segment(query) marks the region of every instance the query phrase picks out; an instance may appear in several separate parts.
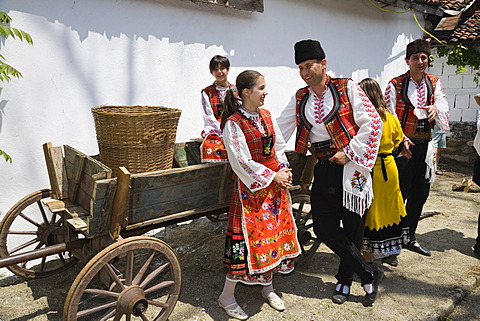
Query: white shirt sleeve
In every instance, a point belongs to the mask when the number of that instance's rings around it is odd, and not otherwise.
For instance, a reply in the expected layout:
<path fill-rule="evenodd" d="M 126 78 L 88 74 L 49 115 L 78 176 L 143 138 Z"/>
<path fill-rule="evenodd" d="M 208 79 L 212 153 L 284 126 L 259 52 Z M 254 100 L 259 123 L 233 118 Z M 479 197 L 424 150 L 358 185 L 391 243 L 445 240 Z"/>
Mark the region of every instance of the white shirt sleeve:
<path fill-rule="evenodd" d="M 358 165 L 371 170 L 375 163 L 380 143 L 382 133 L 383 123 L 378 113 L 375 108 L 361 88 L 351 80 L 347 84 L 347 92 L 354 115 L 354 120 L 358 128 L 357 134 L 351 139 L 350 143 L 343 148 L 349 159 Z"/>
<path fill-rule="evenodd" d="M 449 110 L 448 101 L 443 89 L 443 86 L 439 78 L 436 84 L 434 95 L 434 106 L 438 112 L 435 120 L 441 130 L 446 131 L 450 131 L 449 124 Z"/>
<path fill-rule="evenodd" d="M 202 113 L 204 121 L 204 136 L 211 134 L 215 134 L 222 138 L 222 133 L 220 128 L 220 124 L 217 120 L 213 112 L 210 102 L 209 98 L 205 91 L 202 91 L 201 101 L 202 107 Z"/>
<path fill-rule="evenodd" d="M 281 134 L 285 142 L 288 142 L 291 137 L 296 129 L 296 95 L 293 95 L 291 99 L 285 109 L 281 112 L 280 116 L 276 120 L 276 121 L 280 130 L 277 134 Z"/>
<path fill-rule="evenodd" d="M 384 96 L 385 101 L 387 105 L 387 107 L 392 114 L 398 117 L 396 113 L 396 89 L 393 83 L 389 82 L 386 88 Z"/>
<path fill-rule="evenodd" d="M 237 124 L 227 119 L 223 132 L 223 140 L 227 151 L 228 159 L 232 169 L 242 182 L 253 192 L 257 191 L 270 185 L 274 178 L 276 173 L 262 164 L 253 160 L 250 152 L 243 132 Z"/>
<path fill-rule="evenodd" d="M 282 135 L 278 125 L 276 121 L 273 118 L 272 120 L 276 136 L 274 148 L 276 153 L 276 158 L 279 165 L 281 169 L 286 168 L 289 166 L 288 160 L 285 153 L 287 145 Z"/>

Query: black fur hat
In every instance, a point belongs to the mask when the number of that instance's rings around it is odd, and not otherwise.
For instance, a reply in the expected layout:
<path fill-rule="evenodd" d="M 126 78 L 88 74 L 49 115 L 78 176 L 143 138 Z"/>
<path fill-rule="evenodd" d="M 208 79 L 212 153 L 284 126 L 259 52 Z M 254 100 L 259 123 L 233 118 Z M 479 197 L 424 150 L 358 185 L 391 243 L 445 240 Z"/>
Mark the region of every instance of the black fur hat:
<path fill-rule="evenodd" d="M 428 55 L 429 57 L 431 54 L 430 43 L 427 41 L 423 39 L 417 39 L 407 45 L 406 50 L 406 58 L 409 59 L 411 55 L 419 53 L 424 53 Z"/>
<path fill-rule="evenodd" d="M 295 62 L 297 65 L 307 60 L 314 59 L 318 59 L 323 60 L 326 56 L 318 40 L 313 40 L 309 39 L 307 40 L 302 40 L 296 43 L 294 47 L 295 51 Z"/>

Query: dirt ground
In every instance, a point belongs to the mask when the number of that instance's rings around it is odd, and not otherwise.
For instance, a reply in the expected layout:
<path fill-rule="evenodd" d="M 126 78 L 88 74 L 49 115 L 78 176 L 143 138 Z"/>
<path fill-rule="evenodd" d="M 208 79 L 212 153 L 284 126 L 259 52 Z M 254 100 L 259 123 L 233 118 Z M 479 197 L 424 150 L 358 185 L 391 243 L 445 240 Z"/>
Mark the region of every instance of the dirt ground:
<path fill-rule="evenodd" d="M 430 197 L 424 209 L 425 214 L 419 225 L 418 240 L 433 252 L 431 257 L 424 257 L 404 249 L 399 258 L 400 263 L 398 267 L 385 266 L 385 278 L 380 287 L 380 295 L 373 307 L 366 308 L 361 305 L 364 293 L 359 283 L 354 283 L 350 299 L 341 306 L 332 303 L 331 298 L 335 282 L 334 276 L 338 265 L 338 257 L 322 244 L 312 259 L 288 276 L 277 275 L 274 280 L 274 287 L 283 298 L 287 308 L 285 312 L 278 312 L 269 307 L 261 296 L 259 286 L 250 287 L 239 285 L 236 291 L 237 301 L 250 316 L 250 320 L 306 320 L 451 320 L 455 321 L 480 320 L 480 261 L 472 256 L 471 247 L 476 236 L 477 220 L 480 204 L 480 193 L 453 192 L 451 188 L 453 183 L 459 184 L 467 175 L 448 170 L 433 185 Z M 174 248 L 181 262 L 183 284 L 180 298 L 169 320 L 227 320 L 226 314 L 215 302 L 223 287 L 224 273 L 221 263 L 224 242 L 225 222 L 212 222 L 204 217 L 190 223 L 168 228 L 155 234 Z M 82 266 L 78 263 L 75 267 L 59 275 L 43 279 L 25 281 L 19 277 L 6 275 L 4 269 L 0 270 L 4 275 L 0 280 L 0 321 L 60 320 L 66 295 L 72 283 Z"/>

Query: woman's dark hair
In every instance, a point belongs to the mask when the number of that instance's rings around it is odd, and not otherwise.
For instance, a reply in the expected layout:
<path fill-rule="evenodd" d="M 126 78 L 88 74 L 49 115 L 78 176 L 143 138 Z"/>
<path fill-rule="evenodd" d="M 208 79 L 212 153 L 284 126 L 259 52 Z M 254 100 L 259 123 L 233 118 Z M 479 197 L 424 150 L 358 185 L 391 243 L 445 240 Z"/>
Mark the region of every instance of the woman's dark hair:
<path fill-rule="evenodd" d="M 263 76 L 262 74 L 256 71 L 252 70 L 245 70 L 238 75 L 236 79 L 236 86 L 228 90 L 227 90 L 224 101 L 224 109 L 222 115 L 222 128 L 226 120 L 226 119 L 235 113 L 241 105 L 242 93 L 244 89 L 252 89 L 255 85 L 259 77 Z M 234 92 L 234 91 L 238 91 L 238 95 Z"/>
<path fill-rule="evenodd" d="M 359 84 L 362 89 L 365 93 L 376 109 L 380 116 L 382 120 L 386 120 L 386 112 L 389 112 L 380 87 L 377 81 L 371 78 L 364 78 Z"/>
<path fill-rule="evenodd" d="M 220 66 L 225 68 L 228 69 L 230 68 L 230 64 L 229 59 L 223 56 L 217 55 L 215 55 L 210 61 L 209 65 L 210 73 L 220 65 Z"/>

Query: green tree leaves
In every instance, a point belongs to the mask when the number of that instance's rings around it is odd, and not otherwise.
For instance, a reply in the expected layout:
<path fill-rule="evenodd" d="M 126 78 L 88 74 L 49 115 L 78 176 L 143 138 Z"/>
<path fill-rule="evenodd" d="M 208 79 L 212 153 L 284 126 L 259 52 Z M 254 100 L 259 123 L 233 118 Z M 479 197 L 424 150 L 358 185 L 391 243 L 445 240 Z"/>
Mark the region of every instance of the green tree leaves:
<path fill-rule="evenodd" d="M 5 39 L 10 37 L 17 40 L 24 41 L 30 44 L 33 44 L 33 41 L 30 35 L 24 31 L 9 26 L 12 19 L 7 13 L 0 11 L 0 33 Z M 22 77 L 22 74 L 17 69 L 10 65 L 6 63 L 6 58 L 2 55 L 0 55 L 0 82 L 9 82 L 12 77 L 17 78 Z M 6 162 L 12 163 L 12 159 L 7 153 L 0 149 L 0 156 L 3 156 Z"/>

